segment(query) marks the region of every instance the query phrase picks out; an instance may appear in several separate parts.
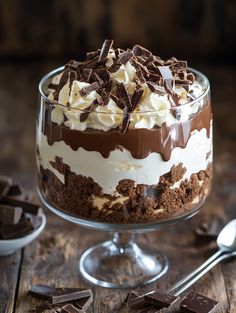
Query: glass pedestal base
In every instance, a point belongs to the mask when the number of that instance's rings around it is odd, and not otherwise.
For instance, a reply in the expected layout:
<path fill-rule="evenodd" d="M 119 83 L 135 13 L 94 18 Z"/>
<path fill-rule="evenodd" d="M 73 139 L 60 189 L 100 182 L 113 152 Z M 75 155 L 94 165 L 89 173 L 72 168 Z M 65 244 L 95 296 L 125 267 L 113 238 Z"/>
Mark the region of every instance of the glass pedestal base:
<path fill-rule="evenodd" d="M 181 215 L 166 220 L 162 220 L 151 224 L 115 224 L 95 221 L 83 219 L 56 208 L 53 204 L 49 202 L 46 196 L 38 189 L 39 196 L 43 204 L 58 216 L 79 225 L 92 229 L 114 232 L 113 239 L 94 246 L 88 249 L 82 254 L 79 265 L 81 272 L 85 279 L 97 285 L 109 288 L 133 288 L 146 285 L 155 281 L 167 272 L 168 268 L 168 264 L 166 256 L 159 251 L 153 246 L 149 244 L 137 244 L 134 237 L 137 233 L 141 234 L 148 231 L 158 230 L 176 223 L 190 218 L 198 212 L 204 201 L 198 204 L 193 210 Z"/>
<path fill-rule="evenodd" d="M 142 286 L 151 283 L 159 278 L 167 272 L 168 264 L 166 257 L 160 252 L 155 250 L 155 249 L 145 245 L 138 246 L 134 241 L 134 234 L 120 233 L 115 233 L 113 240 L 104 242 L 86 250 L 81 257 L 80 262 L 80 270 L 83 276 L 89 281 L 102 287 L 117 288 L 133 288 Z"/>

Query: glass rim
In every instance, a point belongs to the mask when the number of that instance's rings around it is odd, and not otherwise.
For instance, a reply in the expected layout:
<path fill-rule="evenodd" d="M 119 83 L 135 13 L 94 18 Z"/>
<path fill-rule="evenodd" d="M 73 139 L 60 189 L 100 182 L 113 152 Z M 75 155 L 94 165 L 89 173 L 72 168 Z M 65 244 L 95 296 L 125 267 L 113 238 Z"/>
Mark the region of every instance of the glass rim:
<path fill-rule="evenodd" d="M 43 90 L 48 80 L 56 75 L 61 73 L 65 67 L 66 66 L 61 66 L 49 72 L 41 78 L 41 79 L 38 86 L 40 95 L 51 105 L 53 105 L 57 107 L 62 107 L 64 111 L 65 109 L 77 112 L 99 114 L 118 115 L 122 115 L 125 113 L 121 112 L 107 112 L 99 111 L 99 112 L 92 110 L 78 108 L 68 107 L 54 100 L 49 99 L 45 94 Z M 196 74 L 205 82 L 206 86 L 205 90 L 204 91 L 200 96 L 193 100 L 187 102 L 178 106 L 169 108 L 167 109 L 159 110 L 145 111 L 141 111 L 131 112 L 130 115 L 139 115 L 152 114 L 164 112 L 171 112 L 176 111 L 179 109 L 185 108 L 191 106 L 196 103 L 203 99 L 208 93 L 210 90 L 210 83 L 207 77 L 201 72 L 193 68 L 189 67 L 188 66 L 188 70 L 189 70 L 195 74 Z"/>

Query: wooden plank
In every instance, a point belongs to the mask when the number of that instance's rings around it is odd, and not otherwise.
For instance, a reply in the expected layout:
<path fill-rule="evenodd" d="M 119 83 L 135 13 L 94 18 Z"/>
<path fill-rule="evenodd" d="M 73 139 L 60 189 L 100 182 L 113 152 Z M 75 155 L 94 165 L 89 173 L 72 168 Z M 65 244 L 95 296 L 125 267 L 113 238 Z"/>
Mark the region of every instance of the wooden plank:
<path fill-rule="evenodd" d="M 12 313 L 14 308 L 15 301 L 15 297 L 17 289 L 19 273 L 21 261 L 21 250 L 17 251 L 13 255 L 5 257 L 0 257 L 0 312 L 3 313 Z"/>
<path fill-rule="evenodd" d="M 90 231 L 83 229 L 76 225 L 73 225 L 56 217 L 49 217 L 49 222 L 45 231 L 36 242 L 26 248 L 25 251 L 22 264 L 21 278 L 19 284 L 19 290 L 17 302 L 17 313 L 26 313 L 41 301 L 26 294 L 32 285 L 39 283 L 67 287 L 90 287 L 95 289 L 82 279 L 79 273 L 79 264 L 78 264 L 81 253 L 88 245 L 91 240 Z M 92 313 L 92 308 L 87 311 Z"/>

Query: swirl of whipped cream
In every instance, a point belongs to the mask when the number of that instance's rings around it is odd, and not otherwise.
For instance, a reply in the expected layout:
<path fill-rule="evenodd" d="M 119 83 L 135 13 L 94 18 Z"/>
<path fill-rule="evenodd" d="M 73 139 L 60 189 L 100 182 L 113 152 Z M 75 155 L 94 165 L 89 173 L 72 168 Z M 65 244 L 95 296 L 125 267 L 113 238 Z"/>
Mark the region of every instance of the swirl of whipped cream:
<path fill-rule="evenodd" d="M 97 105 L 93 112 L 90 113 L 85 121 L 80 122 L 80 116 L 96 99 L 100 100 L 100 96 L 95 90 L 84 96 L 80 94 L 80 90 L 91 85 L 83 81 L 74 80 L 71 87 L 68 81 L 59 92 L 58 102 L 62 106 L 55 106 L 51 114 L 51 120 L 58 125 L 64 125 L 70 128 L 82 131 L 88 128 L 92 128 L 107 131 L 113 128 L 121 128 L 123 117 L 123 113 L 114 100 L 110 98 L 107 105 Z M 150 129 L 156 126 L 160 127 L 165 121 L 168 125 L 177 122 L 171 111 L 171 104 L 167 94 L 160 95 L 151 91 L 145 82 L 142 86 L 144 92 L 136 109 L 131 113 L 130 120 L 130 128 L 146 128 Z M 135 81 L 137 75 L 135 67 L 129 62 L 125 64 L 122 64 L 116 72 L 110 74 L 113 87 L 118 83 L 122 83 L 131 97 L 137 85 Z M 177 107 L 180 114 L 179 121 L 183 122 L 188 119 L 191 114 L 196 113 L 199 108 L 199 101 L 191 106 L 181 106 L 189 101 L 187 97 L 187 90 L 180 86 L 173 86 L 173 90 L 179 97 L 179 102 L 181 105 Z M 190 85 L 190 91 L 194 97 L 199 97 L 203 92 L 202 86 L 196 81 Z M 115 53 L 112 48 L 109 52 L 106 64 L 108 68 L 112 66 Z M 52 79 L 52 84 L 56 85 L 60 82 L 61 73 Z M 49 90 L 48 98 L 54 101 L 54 90 Z"/>

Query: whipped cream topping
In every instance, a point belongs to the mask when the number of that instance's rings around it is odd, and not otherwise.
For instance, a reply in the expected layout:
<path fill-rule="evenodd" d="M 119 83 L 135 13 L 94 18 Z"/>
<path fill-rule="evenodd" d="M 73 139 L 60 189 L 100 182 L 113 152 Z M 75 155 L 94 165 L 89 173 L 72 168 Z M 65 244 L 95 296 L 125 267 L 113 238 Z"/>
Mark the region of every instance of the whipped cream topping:
<path fill-rule="evenodd" d="M 64 125 L 72 129 L 83 131 L 88 128 L 92 128 L 105 131 L 115 128 L 122 129 L 124 126 L 124 116 L 128 114 L 129 118 L 127 128 L 146 128 L 150 129 L 157 126 L 159 127 L 164 123 L 171 124 L 176 123 L 176 119 L 180 122 L 186 121 L 190 116 L 198 111 L 203 104 L 202 100 L 196 102 L 192 105 L 187 104 L 191 99 L 195 99 L 202 95 L 205 89 L 202 86 L 194 77 L 192 73 L 188 72 L 180 72 L 172 70 L 172 75 L 171 95 L 167 88 L 162 87 L 161 91 L 150 88 L 150 84 L 140 74 L 140 69 L 132 59 L 117 63 L 123 56 L 127 58 L 136 51 L 138 61 L 139 53 L 134 46 L 133 51 L 129 50 L 121 53 L 117 62 L 117 51 L 109 47 L 103 66 L 109 74 L 110 91 L 106 95 L 106 102 L 104 105 L 104 95 L 94 87 L 94 82 L 81 81 L 78 79 L 71 80 L 70 74 L 60 89 L 59 87 L 60 83 L 63 79 L 63 72 L 53 77 L 49 85 L 48 98 L 61 104 L 55 106 L 51 113 L 51 121 L 59 125 Z M 122 85 L 129 99 L 135 98 L 137 89 L 142 91 L 135 108 L 130 109 L 127 104 L 127 107 L 122 107 L 120 102 L 121 98 L 117 91 L 117 85 Z M 182 66 L 183 61 L 178 61 L 173 58 L 165 62 L 173 66 Z M 188 84 L 186 89 L 186 80 L 182 80 L 183 85 L 180 84 L 183 75 L 191 75 L 191 80 L 187 80 Z M 160 80 L 162 85 L 170 79 L 163 79 L 156 74 L 152 74 Z M 81 116 L 86 111 L 90 111 L 91 106 L 93 106 L 92 112 L 88 114 L 84 120 Z M 169 66 L 162 66 L 162 69 L 167 70 L 167 75 L 169 75 Z M 173 105 L 173 99 L 177 99 L 178 103 Z M 149 50 L 142 48 L 144 54 Z M 173 114 L 174 109 L 179 115 Z M 157 62 L 164 62 L 160 58 Z M 84 91 L 89 89 L 89 93 Z M 145 67 L 142 65 L 141 70 Z M 87 69 L 91 71 L 95 69 Z"/>
<path fill-rule="evenodd" d="M 83 131 L 87 128 L 92 128 L 107 131 L 113 128 L 121 128 L 123 112 L 118 106 L 114 100 L 110 99 L 107 105 L 98 105 L 94 112 L 90 113 L 87 119 L 83 122 L 80 121 L 80 117 L 84 110 L 93 103 L 94 99 L 98 99 L 101 97 L 95 90 L 86 96 L 80 96 L 80 90 L 91 85 L 91 84 L 74 80 L 70 90 L 68 81 L 59 93 L 58 103 L 62 105 L 56 105 L 51 114 L 51 121 L 59 125 L 64 125 L 72 129 Z M 160 126 L 165 122 L 169 125 L 177 121 L 171 111 L 171 105 L 168 94 L 160 95 L 151 91 L 145 82 L 142 86 L 144 91 L 139 105 L 130 116 L 130 128 L 152 128 L 156 126 Z M 128 61 L 127 64 L 111 75 L 112 82 L 122 82 L 131 96 L 134 92 L 136 84 L 134 82 L 136 75 L 136 70 Z M 174 86 L 172 90 L 179 96 L 179 100 L 181 104 L 178 108 L 180 115 L 179 122 L 185 122 L 192 114 L 196 113 L 204 103 L 199 101 L 192 106 L 188 105 L 181 107 L 181 105 L 188 103 L 187 90 L 180 86 Z M 196 80 L 190 87 L 191 94 L 196 98 L 200 97 L 204 91 L 202 87 Z M 54 94 L 54 90 L 49 89 L 48 99 L 55 101 Z M 56 85 L 60 81 L 61 73 L 53 78 L 52 83 Z M 70 104 L 69 108 L 66 103 Z"/>

